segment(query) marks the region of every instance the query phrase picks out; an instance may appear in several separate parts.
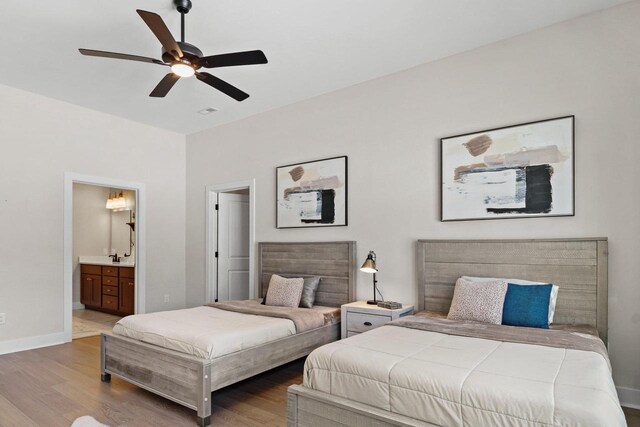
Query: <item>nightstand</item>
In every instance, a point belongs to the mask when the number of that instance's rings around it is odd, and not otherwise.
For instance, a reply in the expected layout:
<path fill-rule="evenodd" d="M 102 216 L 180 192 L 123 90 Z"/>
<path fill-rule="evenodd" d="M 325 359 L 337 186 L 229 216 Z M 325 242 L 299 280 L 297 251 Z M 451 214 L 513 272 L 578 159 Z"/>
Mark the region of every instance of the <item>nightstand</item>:
<path fill-rule="evenodd" d="M 347 338 L 378 327 L 401 317 L 413 314 L 414 305 L 407 305 L 403 304 L 403 307 L 398 309 L 389 309 L 367 304 L 366 301 L 359 301 L 341 305 L 341 338 Z"/>

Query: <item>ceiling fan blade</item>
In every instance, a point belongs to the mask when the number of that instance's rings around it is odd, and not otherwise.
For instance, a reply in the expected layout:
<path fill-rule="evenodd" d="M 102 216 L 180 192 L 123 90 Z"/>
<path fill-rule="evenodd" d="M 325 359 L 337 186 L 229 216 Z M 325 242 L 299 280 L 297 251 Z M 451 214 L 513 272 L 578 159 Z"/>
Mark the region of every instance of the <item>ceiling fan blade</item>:
<path fill-rule="evenodd" d="M 158 39 L 167 52 L 169 52 L 178 61 L 183 55 L 182 51 L 163 20 L 158 14 L 151 12 L 138 9 L 137 12 Z"/>
<path fill-rule="evenodd" d="M 180 77 L 173 73 L 168 73 L 159 83 L 149 95 L 151 97 L 164 97 L 170 90 L 174 85 L 180 78 Z"/>
<path fill-rule="evenodd" d="M 145 57 L 134 55 L 103 51 L 88 49 L 84 49 L 82 48 L 78 50 L 82 55 L 108 58 L 128 60 L 158 64 L 159 65 L 169 65 L 159 60 L 152 58 Z"/>
<path fill-rule="evenodd" d="M 263 64 L 269 63 L 264 53 L 260 50 L 252 50 L 254 51 L 237 52 L 203 57 L 198 60 L 199 65 L 206 68 L 211 68 L 246 65 Z"/>
<path fill-rule="evenodd" d="M 248 98 L 250 95 L 228 83 L 208 73 L 204 72 L 197 72 L 196 77 L 200 80 L 238 101 L 242 101 Z"/>

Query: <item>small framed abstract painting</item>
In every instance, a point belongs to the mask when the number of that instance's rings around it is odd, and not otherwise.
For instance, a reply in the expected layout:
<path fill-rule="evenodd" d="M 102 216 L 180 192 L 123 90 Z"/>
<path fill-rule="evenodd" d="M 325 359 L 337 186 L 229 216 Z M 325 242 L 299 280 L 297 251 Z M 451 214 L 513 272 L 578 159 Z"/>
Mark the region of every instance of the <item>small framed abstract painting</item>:
<path fill-rule="evenodd" d="M 347 226 L 347 156 L 337 157 L 277 167 L 276 172 L 276 189 L 277 193 L 276 220 L 276 228 L 324 227 L 331 226 Z"/>
<path fill-rule="evenodd" d="M 574 189 L 574 115 L 445 138 L 441 139 L 441 221 L 448 221 L 553 216 L 573 216 L 575 212 Z"/>

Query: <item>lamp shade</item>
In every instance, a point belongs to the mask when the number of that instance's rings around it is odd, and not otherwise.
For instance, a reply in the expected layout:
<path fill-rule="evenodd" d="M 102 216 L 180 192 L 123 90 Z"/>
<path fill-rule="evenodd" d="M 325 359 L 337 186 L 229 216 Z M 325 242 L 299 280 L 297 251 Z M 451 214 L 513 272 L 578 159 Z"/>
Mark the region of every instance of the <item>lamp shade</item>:
<path fill-rule="evenodd" d="M 369 273 L 376 273 L 378 270 L 376 264 L 376 259 L 375 261 L 376 256 L 374 252 L 370 251 L 367 257 L 367 258 L 363 264 L 360 269 L 362 272 Z"/>

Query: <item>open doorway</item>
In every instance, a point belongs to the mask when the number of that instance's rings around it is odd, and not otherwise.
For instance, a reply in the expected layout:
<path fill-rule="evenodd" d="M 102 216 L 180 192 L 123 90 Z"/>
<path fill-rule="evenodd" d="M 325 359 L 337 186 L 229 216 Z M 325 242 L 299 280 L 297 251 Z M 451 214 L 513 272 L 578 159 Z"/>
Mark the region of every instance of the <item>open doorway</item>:
<path fill-rule="evenodd" d="M 205 298 L 207 302 L 255 298 L 253 259 L 254 261 L 254 180 L 243 181 L 207 187 L 207 216 L 206 270 L 207 284 Z"/>
<path fill-rule="evenodd" d="M 73 183 L 73 308 L 72 339 L 84 338 L 99 335 L 103 332 L 110 332 L 117 321 L 123 317 L 134 313 L 135 289 L 135 245 L 136 191 L 122 188 L 115 188 L 89 184 Z"/>
<path fill-rule="evenodd" d="M 93 336 L 111 330 L 116 321 L 127 315 L 144 312 L 145 262 L 144 233 L 144 185 L 118 180 L 65 173 L 64 224 L 64 328 L 66 341 Z"/>

